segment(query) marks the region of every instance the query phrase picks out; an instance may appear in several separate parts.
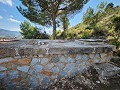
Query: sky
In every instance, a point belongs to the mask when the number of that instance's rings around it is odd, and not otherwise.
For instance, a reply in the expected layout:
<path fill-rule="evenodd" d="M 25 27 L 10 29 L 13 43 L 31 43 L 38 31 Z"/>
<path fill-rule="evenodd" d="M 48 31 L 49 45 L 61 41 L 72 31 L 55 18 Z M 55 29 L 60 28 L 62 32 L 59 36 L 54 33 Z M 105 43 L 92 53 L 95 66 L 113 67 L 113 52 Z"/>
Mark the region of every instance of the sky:
<path fill-rule="evenodd" d="M 14 31 L 19 31 L 20 29 L 19 24 L 20 26 L 20 23 L 24 21 L 25 19 L 26 21 L 26 18 L 22 16 L 18 10 L 17 10 L 16 6 L 17 6 L 21 5 L 21 1 L 19 0 L 0 0 L 0 29 L 4 29 Z M 92 8 L 96 9 L 96 6 L 99 4 L 101 4 L 99 3 L 103 1 L 109 3 L 111 2 L 115 4 L 113 5 L 120 5 L 120 0 L 90 0 L 87 4 L 86 3 L 80 13 L 76 14 L 74 17 L 70 18 L 70 27 L 74 26 L 82 21 L 82 17 L 86 11 L 88 7 L 92 7 Z M 48 28 L 45 28 L 46 32 L 48 33 L 52 33 L 52 27 Z M 32 25 L 34 25 L 33 22 Z"/>

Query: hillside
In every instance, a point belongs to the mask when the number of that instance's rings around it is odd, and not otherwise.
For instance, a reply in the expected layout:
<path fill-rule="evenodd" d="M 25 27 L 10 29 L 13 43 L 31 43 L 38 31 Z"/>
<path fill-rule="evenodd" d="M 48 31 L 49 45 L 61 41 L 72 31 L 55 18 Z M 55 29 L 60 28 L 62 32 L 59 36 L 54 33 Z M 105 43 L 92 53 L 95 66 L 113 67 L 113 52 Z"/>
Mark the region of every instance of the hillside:
<path fill-rule="evenodd" d="M 106 38 L 107 36 L 107 34 L 112 28 L 111 21 L 114 17 L 119 16 L 120 16 L 120 6 L 116 6 L 112 5 L 114 6 L 108 9 L 110 10 L 106 10 L 104 9 L 103 15 L 101 15 L 98 19 L 97 23 L 95 24 L 96 26 L 94 27 L 96 27 L 98 31 L 97 35 L 98 34 L 100 33 L 100 34 L 105 36 Z M 66 35 L 68 39 L 77 38 L 87 38 L 91 37 L 94 32 L 94 30 L 90 28 L 86 28 L 89 26 L 87 25 L 83 22 L 80 23 L 71 28 L 66 31 Z M 96 13 L 96 17 L 98 14 L 100 13 Z M 108 4 L 106 7 L 107 9 Z M 95 19 L 97 18 L 92 18 Z M 104 35 L 105 33 L 106 35 Z"/>
<path fill-rule="evenodd" d="M 17 31 L 13 31 L 2 29 L 0 29 L 0 37 L 16 37 L 20 36 L 20 33 Z"/>

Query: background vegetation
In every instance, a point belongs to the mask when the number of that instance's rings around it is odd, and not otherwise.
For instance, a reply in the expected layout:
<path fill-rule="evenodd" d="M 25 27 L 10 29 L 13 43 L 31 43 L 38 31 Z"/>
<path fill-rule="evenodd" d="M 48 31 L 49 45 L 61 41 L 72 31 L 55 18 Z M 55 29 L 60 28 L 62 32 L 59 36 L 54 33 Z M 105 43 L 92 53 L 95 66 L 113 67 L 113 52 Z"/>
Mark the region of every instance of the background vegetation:
<path fill-rule="evenodd" d="M 108 3 L 108 4 L 104 2 L 102 2 L 96 7 L 95 11 L 93 8 L 89 7 L 83 16 L 83 18 L 82 22 L 73 27 L 66 30 L 65 35 L 64 35 L 66 39 L 72 39 L 89 38 L 97 38 L 106 39 L 112 44 L 116 45 L 118 48 L 120 45 L 120 6 L 114 6 L 114 4 L 112 3 Z M 63 37 L 63 32 L 59 30 L 57 32 L 57 37 L 58 39 L 62 39 Z"/>
<path fill-rule="evenodd" d="M 55 27 L 53 26 L 55 30 L 56 30 L 55 28 L 61 26 L 62 28 L 62 30 L 58 30 L 53 33 L 50 37 L 50 38 L 57 39 L 77 39 L 98 38 L 106 39 L 110 42 L 109 43 L 113 44 L 117 46 L 117 49 L 120 45 L 120 6 L 116 6 L 112 3 L 108 3 L 102 2 L 95 8 L 97 9 L 94 9 L 90 7 L 87 9 L 83 16 L 82 22 L 73 27 L 69 28 L 70 23 L 69 20 L 69 15 L 73 15 L 68 13 L 68 12 L 72 12 L 77 13 L 76 11 L 77 9 L 79 11 L 82 7 L 79 7 L 79 10 L 78 9 L 78 7 L 74 8 L 75 10 L 71 11 L 72 10 L 68 11 L 64 10 L 59 11 L 59 7 L 57 10 L 58 10 L 56 14 L 57 14 L 55 23 Z M 24 38 L 31 39 L 31 38 L 38 39 L 48 39 L 49 37 L 49 35 L 44 31 L 36 27 L 31 26 L 29 22 L 25 21 L 20 25 L 21 30 L 20 32 L 23 36 Z M 23 15 L 32 21 L 38 23 L 36 19 L 33 20 L 33 16 L 35 18 L 37 18 L 36 14 L 31 16 L 30 12 L 28 12 L 31 8 L 33 12 L 34 10 L 32 9 L 33 5 L 30 9 L 29 5 L 27 6 L 26 3 L 28 4 L 31 3 L 31 5 L 34 3 L 30 2 L 25 2 L 24 3 L 26 7 L 29 7 L 28 10 L 26 8 L 25 11 L 21 11 L 25 9 L 23 9 L 20 6 L 18 9 Z M 40 11 L 41 11 L 40 15 L 43 15 L 41 16 L 39 16 L 39 24 L 43 26 L 52 25 L 52 23 L 54 24 L 52 20 L 49 20 L 50 17 L 42 17 L 42 16 L 48 16 L 48 14 L 46 15 L 45 12 L 48 12 L 41 9 Z M 71 9 L 74 6 L 70 6 Z M 44 21 L 48 19 L 48 22 Z M 46 8 L 43 6 L 39 6 L 41 7 Z M 47 4 L 49 5 L 51 2 Z M 71 4 L 74 2 L 70 2 Z M 22 0 L 25 1 L 27 0 Z M 52 11 L 51 13 L 53 13 Z M 54 35 L 55 34 L 57 35 Z"/>

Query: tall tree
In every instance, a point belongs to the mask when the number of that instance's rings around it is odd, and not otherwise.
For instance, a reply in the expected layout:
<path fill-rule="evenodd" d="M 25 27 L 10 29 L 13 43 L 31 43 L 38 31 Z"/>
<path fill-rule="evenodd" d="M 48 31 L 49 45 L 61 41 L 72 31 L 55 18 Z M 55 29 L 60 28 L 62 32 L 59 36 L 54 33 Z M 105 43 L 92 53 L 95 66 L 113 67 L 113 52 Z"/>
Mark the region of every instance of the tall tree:
<path fill-rule="evenodd" d="M 26 8 L 24 10 L 21 6 L 17 7 L 17 8 L 21 14 L 27 18 L 31 21 L 39 24 L 45 26 L 53 26 L 53 39 L 57 38 L 56 37 L 56 30 L 57 18 L 59 15 L 59 11 L 66 10 L 67 14 L 70 15 L 70 16 L 75 14 L 81 10 L 84 5 L 85 4 L 90 0 L 20 0 L 22 3 Z"/>

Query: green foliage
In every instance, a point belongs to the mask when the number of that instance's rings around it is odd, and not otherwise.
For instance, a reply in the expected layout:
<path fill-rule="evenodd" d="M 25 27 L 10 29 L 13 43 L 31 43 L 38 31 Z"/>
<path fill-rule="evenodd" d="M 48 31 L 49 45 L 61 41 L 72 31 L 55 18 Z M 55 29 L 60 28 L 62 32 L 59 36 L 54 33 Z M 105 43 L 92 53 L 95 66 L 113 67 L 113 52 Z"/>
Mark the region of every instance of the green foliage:
<path fill-rule="evenodd" d="M 31 24 L 27 21 L 25 20 L 24 22 L 20 24 L 20 32 L 23 37 L 23 38 L 28 39 L 48 39 L 49 37 L 49 35 L 44 31 L 45 32 L 41 32 L 41 30 L 36 27 L 31 26 Z"/>
<path fill-rule="evenodd" d="M 24 10 L 21 6 L 17 7 L 17 8 L 21 14 L 27 18 L 31 21 L 35 23 L 37 23 L 43 26 L 53 26 L 53 39 L 57 38 L 56 37 L 56 30 L 57 26 L 56 26 L 58 21 L 57 21 L 59 18 L 58 19 L 59 15 L 63 14 L 65 13 L 59 13 L 60 11 L 64 11 L 70 16 L 75 14 L 81 10 L 84 5 L 85 4 L 89 1 L 87 0 L 20 0 L 22 3 L 26 8 Z"/>
<path fill-rule="evenodd" d="M 102 36 L 106 34 L 100 32 L 104 31 L 100 29 L 102 28 L 98 26 L 100 25 L 97 25 L 105 15 L 104 9 L 105 11 L 106 3 L 105 2 L 101 2 L 97 7 L 96 13 L 95 10 L 90 7 L 88 8 L 86 12 L 83 16 L 83 22 L 87 27 L 85 28 L 89 29 L 93 29 L 94 30 L 93 37 L 95 38 L 99 38 L 102 34 Z"/>
<path fill-rule="evenodd" d="M 69 39 L 77 39 L 84 38 L 88 38 L 92 35 L 93 31 L 93 30 L 86 29 L 85 25 L 82 23 L 79 24 L 67 30 L 65 34 L 66 34 L 66 38 Z"/>
<path fill-rule="evenodd" d="M 112 28 L 109 32 L 110 36 L 111 36 L 111 38 L 109 37 L 110 42 L 115 45 L 117 46 L 117 49 L 120 45 L 120 16 L 117 16 L 115 17 L 111 20 L 112 24 Z"/>
<path fill-rule="evenodd" d="M 71 39 L 76 38 L 76 39 L 83 38 L 92 38 L 90 37 L 98 38 L 102 38 L 107 39 L 111 42 L 109 43 L 116 45 L 118 48 L 120 45 L 120 31 L 119 33 L 120 29 L 120 6 L 114 6 L 114 4 L 112 3 L 106 4 L 105 2 L 101 2 L 96 8 L 96 10 L 92 9 L 94 8 L 89 7 L 86 12 L 83 16 L 83 22 L 71 28 L 66 31 L 66 37 L 67 39 Z"/>

